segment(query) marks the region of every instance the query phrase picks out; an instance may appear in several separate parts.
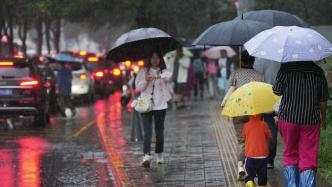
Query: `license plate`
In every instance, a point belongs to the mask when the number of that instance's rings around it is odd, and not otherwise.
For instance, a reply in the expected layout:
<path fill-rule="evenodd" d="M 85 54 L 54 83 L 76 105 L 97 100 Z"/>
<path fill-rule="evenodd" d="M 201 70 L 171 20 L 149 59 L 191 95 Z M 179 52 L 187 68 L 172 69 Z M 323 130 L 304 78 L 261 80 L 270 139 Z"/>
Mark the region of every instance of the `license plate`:
<path fill-rule="evenodd" d="M 12 89 L 0 89 L 0 96 L 8 96 L 12 95 Z"/>

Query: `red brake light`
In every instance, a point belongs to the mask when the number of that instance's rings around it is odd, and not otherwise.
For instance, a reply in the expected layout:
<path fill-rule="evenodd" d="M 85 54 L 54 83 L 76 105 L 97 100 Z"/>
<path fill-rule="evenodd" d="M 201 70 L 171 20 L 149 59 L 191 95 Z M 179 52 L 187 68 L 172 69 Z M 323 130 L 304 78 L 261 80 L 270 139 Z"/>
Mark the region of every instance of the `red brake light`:
<path fill-rule="evenodd" d="M 0 66 L 13 66 L 14 64 L 14 62 L 8 61 L 0 61 Z"/>
<path fill-rule="evenodd" d="M 35 80 L 31 81 L 22 81 L 20 84 L 20 86 L 38 86 L 39 85 L 39 81 Z"/>
<path fill-rule="evenodd" d="M 50 88 L 51 87 L 51 83 L 49 82 L 45 82 L 44 86 L 47 88 Z"/>
<path fill-rule="evenodd" d="M 99 72 L 96 72 L 96 77 L 103 77 L 104 75 L 105 74 L 101 71 L 97 71 Z"/>
<path fill-rule="evenodd" d="M 121 75 L 121 70 L 117 68 L 116 68 L 114 69 L 113 70 L 113 75 L 117 76 Z"/>

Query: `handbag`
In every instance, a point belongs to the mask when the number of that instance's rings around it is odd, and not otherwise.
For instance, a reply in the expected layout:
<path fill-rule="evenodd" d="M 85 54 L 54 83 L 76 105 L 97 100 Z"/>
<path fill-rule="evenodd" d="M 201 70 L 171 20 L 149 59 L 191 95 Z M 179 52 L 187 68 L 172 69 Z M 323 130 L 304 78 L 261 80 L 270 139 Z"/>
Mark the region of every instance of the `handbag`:
<path fill-rule="evenodd" d="M 155 81 L 154 79 L 153 84 L 151 95 L 140 96 L 132 102 L 131 106 L 138 112 L 141 113 L 147 113 L 151 111 L 152 111 L 153 107 L 153 99 L 154 87 Z"/>

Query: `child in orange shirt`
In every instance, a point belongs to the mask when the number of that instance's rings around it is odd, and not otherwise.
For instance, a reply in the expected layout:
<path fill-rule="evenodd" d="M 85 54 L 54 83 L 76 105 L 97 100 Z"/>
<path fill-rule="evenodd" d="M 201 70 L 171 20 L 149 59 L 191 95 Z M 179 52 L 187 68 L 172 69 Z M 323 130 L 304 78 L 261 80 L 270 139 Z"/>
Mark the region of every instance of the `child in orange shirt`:
<path fill-rule="evenodd" d="M 265 122 L 261 120 L 261 115 L 249 115 L 249 122 L 245 123 L 243 129 L 242 134 L 245 140 L 245 155 L 246 157 L 244 166 L 248 175 L 245 177 L 246 187 L 250 187 L 254 186 L 254 178 L 258 175 L 258 186 L 265 186 L 267 183 L 267 158 L 269 154 L 268 144 L 268 140 L 272 138 L 272 135 L 269 128 Z"/>

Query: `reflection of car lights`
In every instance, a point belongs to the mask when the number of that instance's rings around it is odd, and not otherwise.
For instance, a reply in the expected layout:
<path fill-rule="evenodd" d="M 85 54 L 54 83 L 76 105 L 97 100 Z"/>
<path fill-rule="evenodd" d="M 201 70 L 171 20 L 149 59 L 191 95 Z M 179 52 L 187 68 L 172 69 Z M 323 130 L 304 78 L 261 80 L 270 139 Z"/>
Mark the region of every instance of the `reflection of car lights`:
<path fill-rule="evenodd" d="M 25 56 L 21 54 L 17 54 L 13 56 L 14 58 L 23 59 L 24 57 Z"/>
<path fill-rule="evenodd" d="M 85 74 L 81 74 L 80 77 L 80 79 L 84 80 L 87 79 L 87 75 Z"/>

